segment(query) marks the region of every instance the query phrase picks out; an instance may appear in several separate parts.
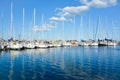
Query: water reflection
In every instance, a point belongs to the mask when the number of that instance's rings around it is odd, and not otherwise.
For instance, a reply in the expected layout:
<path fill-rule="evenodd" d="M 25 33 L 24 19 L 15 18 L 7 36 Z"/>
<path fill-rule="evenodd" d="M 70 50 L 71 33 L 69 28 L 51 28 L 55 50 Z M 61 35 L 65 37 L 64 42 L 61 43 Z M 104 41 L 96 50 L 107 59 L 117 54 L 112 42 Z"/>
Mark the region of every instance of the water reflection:
<path fill-rule="evenodd" d="M 68 80 L 119 80 L 120 76 L 120 58 L 117 56 L 120 56 L 120 52 L 119 47 L 113 48 L 115 47 L 65 47 L 67 48 L 61 47 L 60 48 L 42 49 L 34 49 L 22 51 L 15 51 L 5 52 L 1 53 L 0 59 L 1 63 L 0 66 L 4 66 L 0 68 L 1 70 L 0 74 L 5 72 L 3 71 L 6 71 L 1 69 L 9 69 L 8 75 L 3 75 L 7 77 L 8 77 L 9 80 L 51 80 L 63 80 L 61 79 Z M 4 65 L 2 63 L 8 64 L 8 66 Z M 8 59 L 4 60 L 5 57 L 6 59 L 6 55 Z M 2 77 L 1 75 L 0 78 Z"/>
<path fill-rule="evenodd" d="M 24 55 L 22 58 L 22 69 L 21 74 L 22 80 L 25 80 L 25 73 L 24 62 Z"/>
<path fill-rule="evenodd" d="M 9 80 L 12 80 L 12 77 L 14 72 L 13 68 L 14 64 L 14 62 L 13 62 L 15 57 L 19 54 L 15 52 L 18 52 L 16 51 L 10 51 L 10 58 L 11 56 L 10 61 L 10 66 L 9 75 L 8 76 Z"/>
<path fill-rule="evenodd" d="M 35 80 L 37 78 L 35 68 L 35 57 L 33 55 L 32 61 L 33 73 L 32 79 Z M 36 54 L 34 53 L 33 53 L 34 55 Z"/>

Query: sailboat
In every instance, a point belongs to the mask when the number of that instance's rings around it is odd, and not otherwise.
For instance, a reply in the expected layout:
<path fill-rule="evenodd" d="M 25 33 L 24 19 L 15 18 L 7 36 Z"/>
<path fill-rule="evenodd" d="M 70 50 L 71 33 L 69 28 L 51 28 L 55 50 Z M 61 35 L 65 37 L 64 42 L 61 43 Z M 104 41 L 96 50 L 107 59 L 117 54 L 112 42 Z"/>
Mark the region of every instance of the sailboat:
<path fill-rule="evenodd" d="M 21 50 L 23 47 L 21 43 L 19 42 L 21 41 L 14 41 L 12 37 L 12 34 L 13 30 L 12 32 L 13 26 L 13 12 L 12 14 L 13 6 L 11 2 L 11 21 L 10 25 L 11 29 L 11 38 L 12 39 L 8 40 L 8 44 L 7 47 L 8 49 L 17 50 Z"/>
<path fill-rule="evenodd" d="M 32 41 L 31 28 L 32 26 L 30 22 L 30 28 L 29 28 L 29 38 L 31 39 L 28 41 L 25 42 L 25 45 L 24 44 L 25 48 L 27 48 L 27 49 L 34 49 L 35 48 L 35 44 L 34 41 Z M 35 16 L 35 9 L 34 9 L 34 16 Z M 34 25 L 35 25 L 35 21 L 34 21 Z M 34 20 L 35 20 L 35 19 Z"/>
<path fill-rule="evenodd" d="M 117 44 L 117 42 L 115 41 L 110 41 L 106 44 L 109 46 L 116 46 Z"/>
<path fill-rule="evenodd" d="M 34 49 L 35 47 L 35 45 L 33 41 L 27 41 L 25 45 L 25 48 L 30 49 Z"/>
<path fill-rule="evenodd" d="M 1 19 L 2 25 L 1 31 L 0 42 L 0 51 L 4 49 L 5 43 L 5 41 L 3 37 L 3 13 L 2 15 L 2 21 Z"/>
<path fill-rule="evenodd" d="M 100 17 L 98 17 L 97 23 L 97 27 L 95 36 L 95 40 L 97 40 L 97 35 L 98 37 L 98 46 L 106 46 L 107 45 L 107 41 L 100 39 L 99 40 L 100 36 L 99 37 L 100 33 L 100 26 L 99 28 L 100 22 Z"/>
<path fill-rule="evenodd" d="M 84 40 L 80 39 L 82 40 L 77 44 L 80 46 L 89 46 L 89 41 Z M 83 17 L 81 15 L 80 22 L 80 26 L 82 29 L 83 23 Z"/>
<path fill-rule="evenodd" d="M 89 40 L 86 42 L 90 45 L 88 46 L 98 46 L 98 42 L 95 40 L 90 39 L 90 35 L 89 36 L 90 30 L 89 32 L 90 28 L 90 18 L 89 16 L 88 27 L 88 38 Z"/>
<path fill-rule="evenodd" d="M 35 42 L 35 47 L 38 48 L 48 48 L 48 46 L 44 41 L 43 39 L 43 41 L 39 41 Z M 34 27 L 36 26 L 35 22 L 36 23 L 35 19 L 36 21 L 35 17 L 36 19 L 36 9 L 34 7 Z M 42 19 L 43 21 L 43 17 L 42 15 Z M 42 23 L 43 25 L 43 22 Z"/>
<path fill-rule="evenodd" d="M 6 44 L 2 41 L 0 41 L 0 51 L 4 50 L 4 44 Z"/>
<path fill-rule="evenodd" d="M 112 39 L 110 40 L 107 40 L 107 46 L 116 46 L 118 44 L 117 41 L 116 41 Z M 114 35 L 113 31 L 114 23 L 112 21 L 112 37 L 113 39 L 113 33 Z"/>

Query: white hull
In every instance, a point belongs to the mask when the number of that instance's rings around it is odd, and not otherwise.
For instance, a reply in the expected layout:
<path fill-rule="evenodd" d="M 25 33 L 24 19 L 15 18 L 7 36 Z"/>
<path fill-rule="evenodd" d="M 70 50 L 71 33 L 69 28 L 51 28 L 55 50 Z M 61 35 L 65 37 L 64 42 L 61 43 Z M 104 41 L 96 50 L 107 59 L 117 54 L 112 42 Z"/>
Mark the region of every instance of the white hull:
<path fill-rule="evenodd" d="M 22 49 L 24 47 L 22 45 L 18 44 L 16 45 L 10 45 L 10 47 L 8 48 L 13 49 Z"/>
<path fill-rule="evenodd" d="M 116 46 L 118 44 L 115 42 L 108 42 L 108 44 L 106 45 L 111 46 Z"/>
<path fill-rule="evenodd" d="M 48 45 L 44 44 L 39 44 L 35 46 L 38 48 L 48 48 Z"/>
<path fill-rule="evenodd" d="M 54 47 L 54 45 L 50 44 L 48 44 L 49 49 L 50 48 Z"/>
<path fill-rule="evenodd" d="M 71 46 L 71 44 L 70 43 L 67 43 L 63 44 L 63 46 Z"/>
<path fill-rule="evenodd" d="M 35 45 L 33 44 L 29 44 L 31 43 L 25 45 L 25 47 L 29 49 L 34 49 L 35 47 Z"/>
<path fill-rule="evenodd" d="M 57 44 L 56 47 L 61 47 L 62 45 L 61 44 Z"/>
<path fill-rule="evenodd" d="M 81 46 L 89 46 L 89 43 L 87 42 L 82 42 L 78 44 Z"/>
<path fill-rule="evenodd" d="M 16 42 L 10 42 L 9 44 L 8 42 L 7 49 L 18 50 L 22 49 L 23 48 L 22 44 L 20 44 Z"/>
<path fill-rule="evenodd" d="M 0 45 L 0 50 L 3 50 L 4 49 L 4 45 Z"/>
<path fill-rule="evenodd" d="M 89 45 L 92 46 L 98 46 L 98 42 L 93 42 Z"/>

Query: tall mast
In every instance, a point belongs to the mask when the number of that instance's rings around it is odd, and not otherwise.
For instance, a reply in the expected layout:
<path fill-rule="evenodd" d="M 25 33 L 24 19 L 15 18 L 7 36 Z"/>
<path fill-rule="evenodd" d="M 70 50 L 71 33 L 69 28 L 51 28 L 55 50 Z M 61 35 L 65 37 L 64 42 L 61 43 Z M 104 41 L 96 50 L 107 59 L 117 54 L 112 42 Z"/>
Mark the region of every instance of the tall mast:
<path fill-rule="evenodd" d="M 34 7 L 34 19 L 33 28 L 36 28 L 36 9 Z M 35 30 L 34 32 L 34 40 L 35 38 Z"/>
<path fill-rule="evenodd" d="M 24 38 L 24 21 L 25 13 L 25 9 L 23 7 L 23 20 L 22 24 L 23 36 L 23 40 Z"/>
<path fill-rule="evenodd" d="M 44 27 L 44 14 L 42 14 L 42 28 L 41 29 Z M 42 32 L 42 39 L 44 39 L 44 30 L 41 30 Z"/>
<path fill-rule="evenodd" d="M 98 18 L 96 31 L 95 36 L 95 41 L 98 36 L 99 39 L 100 30 L 99 29 L 100 17 L 100 15 Z"/>
<path fill-rule="evenodd" d="M 105 32 L 105 38 L 108 38 L 108 26 L 107 17 L 105 17 L 105 27 L 106 25 Z"/>
<path fill-rule="evenodd" d="M 100 17 L 99 15 L 98 27 L 98 36 L 101 40 L 102 39 L 101 34 L 100 22 Z"/>
<path fill-rule="evenodd" d="M 78 41 L 80 41 L 81 37 L 81 33 L 82 21 L 82 16 L 80 16 L 80 23 L 79 32 Z"/>
<path fill-rule="evenodd" d="M 10 36 L 12 39 L 13 33 L 12 35 L 13 31 L 13 4 L 11 2 L 11 16 L 10 29 Z"/>
<path fill-rule="evenodd" d="M 75 38 L 75 15 L 73 18 L 73 41 Z"/>
<path fill-rule="evenodd" d="M 3 18 L 4 20 L 3 16 L 3 12 L 2 15 L 2 22 L 1 20 L 2 24 L 2 28 L 1 33 L 2 31 L 1 36 L 1 38 L 4 39 L 3 34 L 3 28 L 4 24 L 3 26 L 4 21 Z"/>
<path fill-rule="evenodd" d="M 62 38 L 64 41 L 64 21 L 63 19 L 62 26 L 63 30 L 62 31 Z"/>
<path fill-rule="evenodd" d="M 36 18 L 36 9 L 34 7 L 34 28 L 36 24 L 36 20 L 35 22 Z"/>
<path fill-rule="evenodd" d="M 115 26 L 113 20 L 112 23 L 112 41 L 115 37 L 114 36 L 114 28 Z"/>
<path fill-rule="evenodd" d="M 90 17 L 89 15 L 88 24 L 88 39 L 90 39 Z"/>
<path fill-rule="evenodd" d="M 42 27 L 44 24 L 44 14 L 42 14 Z"/>
<path fill-rule="evenodd" d="M 80 27 L 81 31 L 80 34 L 81 40 L 82 38 L 82 33 L 83 21 L 83 16 L 81 16 Z"/>

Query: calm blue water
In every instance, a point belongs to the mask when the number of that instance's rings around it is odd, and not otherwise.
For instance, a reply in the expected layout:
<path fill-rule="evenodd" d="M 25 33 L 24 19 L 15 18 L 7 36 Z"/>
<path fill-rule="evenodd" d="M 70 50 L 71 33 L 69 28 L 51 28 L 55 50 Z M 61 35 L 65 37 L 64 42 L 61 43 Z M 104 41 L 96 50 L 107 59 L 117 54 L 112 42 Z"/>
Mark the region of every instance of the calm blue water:
<path fill-rule="evenodd" d="M 68 48 L 63 47 L 65 48 L 60 48 L 42 49 L 27 50 L 21 51 L 8 51 L 0 52 L 0 80 L 120 80 L 120 47 L 77 47 L 66 47 Z"/>

